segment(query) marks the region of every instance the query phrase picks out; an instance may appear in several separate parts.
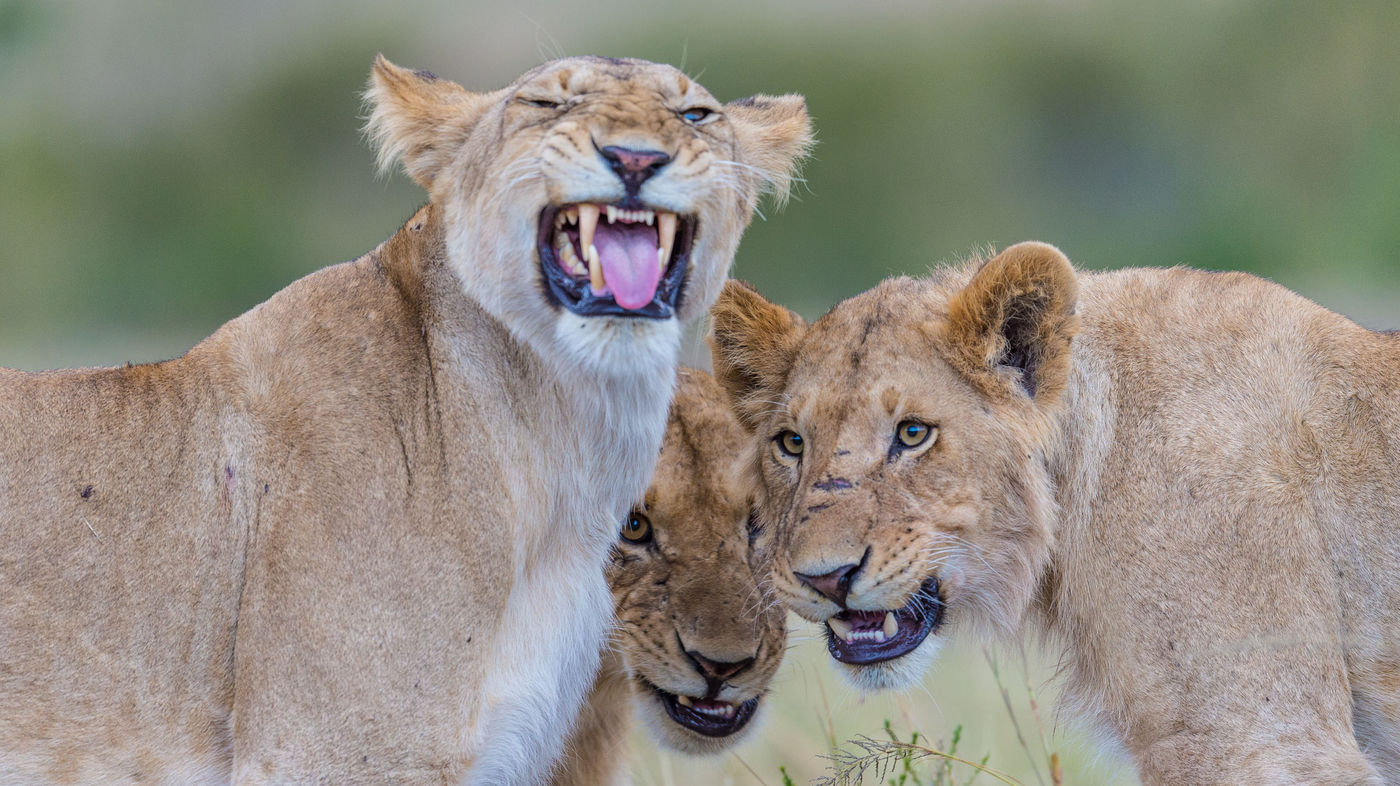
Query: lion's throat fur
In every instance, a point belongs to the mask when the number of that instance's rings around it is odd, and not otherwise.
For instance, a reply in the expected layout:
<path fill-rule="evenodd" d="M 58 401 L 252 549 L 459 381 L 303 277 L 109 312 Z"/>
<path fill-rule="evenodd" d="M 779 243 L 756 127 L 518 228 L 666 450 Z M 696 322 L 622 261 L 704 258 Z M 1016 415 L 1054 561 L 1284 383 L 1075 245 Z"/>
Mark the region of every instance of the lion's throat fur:
<path fill-rule="evenodd" d="M 635 374 L 594 376 L 567 357 L 552 360 L 559 382 L 557 418 L 559 442 L 541 461 L 539 475 L 551 481 L 545 498 L 538 500 L 544 524 L 534 550 L 522 539 L 516 549 L 511 591 L 495 643 L 466 749 L 484 752 L 473 764 L 466 783 L 532 783 L 546 780 L 559 746 L 542 749 L 541 742 L 566 739 L 599 665 L 599 657 L 613 618 L 612 599 L 599 567 L 627 510 L 644 492 L 660 448 L 674 377 L 678 340 L 668 346 L 641 353 Z M 519 497 L 531 492 L 521 487 Z"/>

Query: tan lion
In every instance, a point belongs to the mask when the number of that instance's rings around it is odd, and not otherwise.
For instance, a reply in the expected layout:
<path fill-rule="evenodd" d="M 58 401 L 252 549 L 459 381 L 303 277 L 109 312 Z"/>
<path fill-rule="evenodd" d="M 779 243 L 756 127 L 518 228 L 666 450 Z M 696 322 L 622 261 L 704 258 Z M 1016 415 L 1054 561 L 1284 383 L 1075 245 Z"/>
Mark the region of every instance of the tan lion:
<path fill-rule="evenodd" d="M 765 180 L 781 189 L 810 136 L 802 99 L 758 97 L 724 105 L 672 67 L 631 60 L 575 58 L 543 64 L 505 89 L 480 94 L 380 59 L 372 70 L 369 129 L 386 163 L 398 160 L 431 200 L 383 245 L 361 258 L 308 276 L 227 325 L 179 359 L 147 366 L 34 374 L 0 371 L 0 783 L 537 783 L 546 779 L 596 669 L 611 616 L 603 570 L 617 524 L 646 487 L 661 442 L 682 324 L 701 315 L 716 295 Z"/>
<path fill-rule="evenodd" d="M 1271 283 L 1244 274 L 1144 269 L 1078 274 L 1054 247 L 1027 242 L 982 264 L 889 281 L 841 304 L 810 326 L 740 283 L 729 284 L 714 310 L 715 372 L 754 435 L 750 465 L 761 481 L 760 509 L 775 526 L 775 588 L 795 612 L 826 624 L 830 653 L 858 685 L 881 688 L 907 684 L 922 674 L 947 630 L 965 628 L 993 635 L 1040 629 L 1061 657 L 1071 705 L 1127 747 L 1145 784 L 1400 784 L 1400 336 L 1372 332 Z"/>
<path fill-rule="evenodd" d="M 626 783 L 626 741 L 634 708 L 655 740 L 667 748 L 691 755 L 725 751 L 746 737 L 755 725 L 767 687 L 781 663 L 786 647 L 785 611 L 771 595 L 769 538 L 752 517 L 752 488 L 748 478 L 734 462 L 748 438 L 712 377 L 699 370 L 681 369 L 656 473 L 642 501 L 625 519 L 606 574 L 619 620 L 593 690 L 587 699 L 556 782 L 561 786 Z"/>

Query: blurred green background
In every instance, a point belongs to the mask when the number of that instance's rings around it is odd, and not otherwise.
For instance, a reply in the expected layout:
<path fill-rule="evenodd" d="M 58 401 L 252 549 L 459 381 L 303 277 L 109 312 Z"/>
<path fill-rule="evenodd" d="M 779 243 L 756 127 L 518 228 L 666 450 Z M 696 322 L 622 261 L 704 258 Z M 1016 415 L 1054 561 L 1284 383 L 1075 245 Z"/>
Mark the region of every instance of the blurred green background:
<path fill-rule="evenodd" d="M 1341 3 L 956 0 L 944 3 L 717 0 L 688 4 L 457 2 L 50 2 L 0 1 L 0 365 L 27 369 L 154 360 L 177 355 L 221 324 L 308 271 L 362 254 L 393 232 L 423 196 L 402 176 L 378 178 L 359 134 L 360 92 L 375 51 L 479 89 L 496 88 L 548 56 L 587 53 L 636 56 L 680 65 L 724 101 L 761 91 L 805 94 L 820 142 L 794 203 L 752 226 L 735 272 L 810 317 L 894 272 L 918 272 L 980 246 L 1034 238 L 1056 243 L 1080 266 L 1175 265 L 1255 271 L 1376 329 L 1400 326 L 1400 5 L 1390 0 Z M 979 650 L 962 650 L 930 677 L 927 693 L 860 700 L 831 677 L 817 646 L 802 645 L 778 686 L 783 702 L 762 737 L 740 754 L 699 765 L 642 752 L 637 779 L 644 783 L 780 783 L 776 765 L 786 763 L 799 783 L 819 773 L 827 736 L 877 732 L 884 717 L 945 737 L 961 721 L 967 751 L 1034 782 Z M 1073 723 L 1049 714 L 1045 725 L 1073 755 L 1067 783 L 1101 783 L 1129 777 L 1076 741 Z"/>

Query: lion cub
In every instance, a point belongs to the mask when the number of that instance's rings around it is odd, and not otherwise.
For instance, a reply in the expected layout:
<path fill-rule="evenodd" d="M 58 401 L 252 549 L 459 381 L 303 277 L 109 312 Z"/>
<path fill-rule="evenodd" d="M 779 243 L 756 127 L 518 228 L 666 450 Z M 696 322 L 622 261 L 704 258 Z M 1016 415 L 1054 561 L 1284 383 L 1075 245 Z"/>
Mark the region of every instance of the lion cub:
<path fill-rule="evenodd" d="M 759 508 L 775 528 L 775 587 L 793 611 L 826 627 L 830 654 L 857 684 L 873 688 L 904 686 L 920 676 L 946 633 L 962 629 L 1002 635 L 1039 628 L 1064 664 L 1070 705 L 1122 740 L 1146 784 L 1400 784 L 1400 336 L 1369 331 L 1274 284 L 1250 276 L 1175 269 L 1078 273 L 1055 247 L 1027 242 L 978 265 L 892 280 L 842 303 L 811 326 L 741 283 L 729 283 L 713 312 L 715 372 L 753 436 L 751 475 L 761 488 Z"/>
<path fill-rule="evenodd" d="M 725 105 L 672 66 L 581 56 L 542 64 L 503 89 L 479 93 L 378 58 L 372 69 L 369 130 L 386 165 L 399 161 L 430 200 L 390 239 L 360 259 L 311 274 L 224 326 L 181 358 L 149 366 L 30 374 L 0 370 L 0 783 L 538 783 L 547 779 L 595 673 L 613 613 L 603 572 L 619 521 L 645 489 L 661 444 L 684 324 L 701 316 L 717 294 L 762 190 L 782 190 L 811 136 L 802 98 L 757 96 Z"/>
<path fill-rule="evenodd" d="M 686 754 L 721 752 L 746 736 L 786 649 L 785 612 L 771 595 L 769 541 L 753 516 L 751 486 L 734 465 L 747 437 L 713 378 L 701 370 L 681 369 L 655 474 L 643 499 L 624 520 L 607 572 L 618 619 L 603 667 L 582 712 L 556 784 L 605 784 L 625 782 L 626 740 L 633 706 L 659 744 Z"/>

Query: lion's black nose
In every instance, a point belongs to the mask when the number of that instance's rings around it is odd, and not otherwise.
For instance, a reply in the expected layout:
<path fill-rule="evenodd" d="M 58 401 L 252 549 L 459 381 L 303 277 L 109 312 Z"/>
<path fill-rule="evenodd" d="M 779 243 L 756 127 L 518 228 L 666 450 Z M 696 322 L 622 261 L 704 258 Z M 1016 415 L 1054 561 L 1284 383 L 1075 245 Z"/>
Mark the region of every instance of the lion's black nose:
<path fill-rule="evenodd" d="M 655 174 L 671 160 L 671 156 L 664 152 L 652 150 L 636 150 L 615 146 L 605 146 L 598 151 L 608 161 L 609 165 L 622 181 L 629 196 L 635 196 L 644 182 Z"/>
<path fill-rule="evenodd" d="M 755 662 L 755 658 L 748 658 L 734 662 L 721 662 L 709 660 L 695 651 L 686 651 L 685 655 L 689 658 L 696 669 L 707 681 L 721 682 L 727 680 L 745 670 Z"/>
<path fill-rule="evenodd" d="M 798 579 L 822 595 L 844 608 L 851 584 L 862 564 L 850 563 L 839 567 L 827 573 L 815 576 L 799 573 L 795 573 Z"/>

